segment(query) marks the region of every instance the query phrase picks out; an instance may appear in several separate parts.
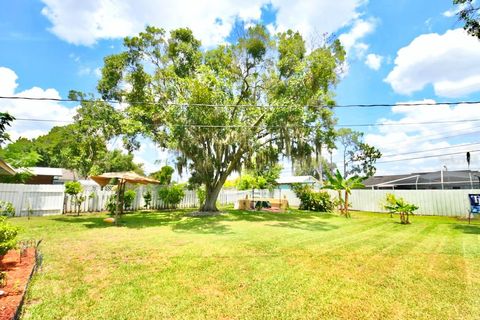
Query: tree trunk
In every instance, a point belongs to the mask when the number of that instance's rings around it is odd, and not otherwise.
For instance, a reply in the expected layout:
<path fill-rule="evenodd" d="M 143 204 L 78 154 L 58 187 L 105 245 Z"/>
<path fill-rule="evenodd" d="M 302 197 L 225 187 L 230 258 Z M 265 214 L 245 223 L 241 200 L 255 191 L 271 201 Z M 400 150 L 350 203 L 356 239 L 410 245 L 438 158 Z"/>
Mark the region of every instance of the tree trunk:
<path fill-rule="evenodd" d="M 201 206 L 200 211 L 205 212 L 216 212 L 219 210 L 216 206 L 216 202 L 218 198 L 218 196 L 223 185 L 219 183 L 217 183 L 217 185 L 213 188 L 206 188 L 206 194 L 205 203 Z"/>
<path fill-rule="evenodd" d="M 346 190 L 345 192 L 345 198 L 344 209 L 345 215 L 348 219 L 350 216 L 348 209 L 348 194 Z"/>

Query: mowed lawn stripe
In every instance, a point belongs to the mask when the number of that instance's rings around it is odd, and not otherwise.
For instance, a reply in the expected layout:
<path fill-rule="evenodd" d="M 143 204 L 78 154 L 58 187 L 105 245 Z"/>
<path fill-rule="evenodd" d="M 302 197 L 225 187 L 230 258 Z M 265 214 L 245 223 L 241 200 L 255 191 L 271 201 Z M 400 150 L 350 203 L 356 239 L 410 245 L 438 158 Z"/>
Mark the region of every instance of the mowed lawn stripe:
<path fill-rule="evenodd" d="M 29 291 L 24 319 L 287 319 L 350 318 L 361 319 L 443 318 L 458 319 L 475 319 L 480 311 L 477 295 L 479 288 L 477 277 L 480 266 L 477 222 L 469 226 L 452 218 L 414 217 L 412 225 L 401 225 L 387 215 L 354 212 L 352 219 L 326 214 L 295 211 L 283 214 L 234 212 L 218 217 L 194 218 L 184 216 L 187 211 L 130 214 L 123 218 L 124 226 L 117 228 L 103 223 L 103 215 L 79 217 L 48 217 L 30 219 L 16 218 L 11 221 L 23 227 L 22 237 L 44 238 L 42 248 L 45 256 L 43 270 L 36 275 Z"/>

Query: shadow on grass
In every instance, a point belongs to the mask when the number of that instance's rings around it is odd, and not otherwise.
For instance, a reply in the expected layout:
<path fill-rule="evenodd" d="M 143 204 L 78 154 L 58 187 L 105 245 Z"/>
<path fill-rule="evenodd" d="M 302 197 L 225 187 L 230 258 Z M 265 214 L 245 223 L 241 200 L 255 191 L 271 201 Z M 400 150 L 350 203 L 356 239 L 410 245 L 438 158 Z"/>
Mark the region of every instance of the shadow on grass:
<path fill-rule="evenodd" d="M 455 225 L 454 228 L 468 234 L 472 234 L 479 235 L 480 233 L 480 225 Z"/>
<path fill-rule="evenodd" d="M 120 221 L 120 227 L 139 229 L 153 227 L 171 227 L 172 231 L 186 233 L 213 234 L 232 234 L 230 227 L 222 222 L 246 221 L 251 222 L 279 222 L 276 224 L 272 224 L 271 226 L 306 230 L 311 231 L 325 231 L 333 229 L 337 227 L 321 220 L 332 219 L 333 215 L 321 213 L 314 213 L 306 211 L 293 211 L 285 213 L 274 213 L 262 211 L 249 211 L 225 210 L 226 214 L 216 216 L 202 217 L 191 217 L 185 216 L 193 210 L 174 210 L 176 211 L 140 212 L 123 215 Z M 53 218 L 52 220 L 75 225 L 80 225 L 86 228 L 105 228 L 114 226 L 103 221 L 106 216 L 102 215 L 100 216 L 65 216 Z"/>

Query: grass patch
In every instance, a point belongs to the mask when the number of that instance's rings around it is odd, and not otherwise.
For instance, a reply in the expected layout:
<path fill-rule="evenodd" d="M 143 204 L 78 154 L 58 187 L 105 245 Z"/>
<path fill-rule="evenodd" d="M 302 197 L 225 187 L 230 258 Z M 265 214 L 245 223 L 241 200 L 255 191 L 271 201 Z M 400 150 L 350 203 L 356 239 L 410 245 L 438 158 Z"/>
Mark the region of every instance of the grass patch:
<path fill-rule="evenodd" d="M 135 213 L 124 216 L 122 227 L 114 227 L 103 222 L 104 215 L 72 217 L 57 216 L 10 219 L 13 223 L 22 227 L 21 238 L 43 238 L 44 265 L 29 290 L 24 319 L 290 319 L 342 318 L 357 319 L 394 319 L 409 318 L 476 319 L 480 313 L 480 223 L 469 225 L 451 218 L 435 217 L 413 217 L 413 225 L 401 225 L 387 215 L 354 212 L 352 220 L 333 215 L 296 211 L 286 213 L 242 212 L 227 210 L 227 214 L 209 217 L 188 217 L 185 210 L 154 213 Z"/>

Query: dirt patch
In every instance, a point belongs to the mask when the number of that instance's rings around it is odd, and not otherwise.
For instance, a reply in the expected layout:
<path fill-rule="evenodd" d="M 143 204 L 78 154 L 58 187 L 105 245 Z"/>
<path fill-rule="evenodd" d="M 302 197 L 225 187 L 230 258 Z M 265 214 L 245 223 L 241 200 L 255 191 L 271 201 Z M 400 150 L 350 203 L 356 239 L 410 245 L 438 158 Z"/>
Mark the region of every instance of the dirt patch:
<path fill-rule="evenodd" d="M 227 213 L 225 212 L 219 212 L 221 211 L 215 212 L 205 212 L 197 211 L 199 212 L 194 212 L 186 214 L 185 216 L 194 217 L 204 217 L 213 216 L 217 216 L 222 215 Z"/>
<path fill-rule="evenodd" d="M 2 291 L 4 291 L 4 295 L 0 296 L 0 320 L 9 320 L 13 318 L 22 299 L 25 288 L 35 264 L 35 248 L 27 248 L 22 257 L 20 257 L 20 250 L 10 250 L 3 258 L 0 262 L 0 271 L 5 271 L 7 274 L 7 282 L 6 286 L 0 289 Z"/>

